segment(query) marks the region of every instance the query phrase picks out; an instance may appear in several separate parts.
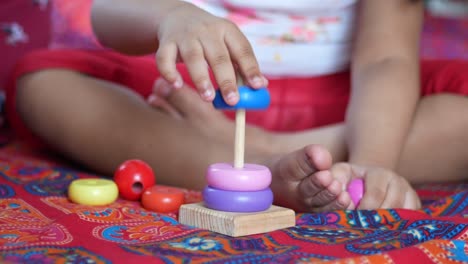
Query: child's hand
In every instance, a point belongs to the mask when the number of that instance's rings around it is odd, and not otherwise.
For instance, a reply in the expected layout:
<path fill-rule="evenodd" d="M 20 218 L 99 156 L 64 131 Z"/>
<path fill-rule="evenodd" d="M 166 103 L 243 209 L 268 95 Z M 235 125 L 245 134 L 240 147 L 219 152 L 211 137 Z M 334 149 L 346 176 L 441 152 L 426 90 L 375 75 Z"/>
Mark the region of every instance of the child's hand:
<path fill-rule="evenodd" d="M 156 60 L 162 77 L 176 88 L 182 87 L 183 81 L 176 68 L 176 61 L 180 60 L 185 63 L 192 79 L 202 98 L 207 101 L 213 100 L 215 95 L 213 86 L 209 76 L 209 66 L 212 71 L 226 102 L 231 105 L 236 104 L 239 98 L 237 87 L 235 71 L 239 71 L 248 85 L 254 88 L 266 87 L 267 82 L 261 73 L 251 45 L 235 24 L 224 19 L 212 15 L 189 3 L 181 3 L 165 15 L 158 27 L 159 48 L 156 54 Z"/>
<path fill-rule="evenodd" d="M 346 186 L 352 178 L 363 178 L 365 183 L 365 192 L 359 205 L 359 209 L 395 208 L 415 209 L 419 209 L 421 206 L 420 200 L 415 191 L 406 179 L 389 170 L 376 167 L 368 167 L 345 163 L 337 163 L 332 167 L 331 171 L 334 177 L 335 177 Z"/>

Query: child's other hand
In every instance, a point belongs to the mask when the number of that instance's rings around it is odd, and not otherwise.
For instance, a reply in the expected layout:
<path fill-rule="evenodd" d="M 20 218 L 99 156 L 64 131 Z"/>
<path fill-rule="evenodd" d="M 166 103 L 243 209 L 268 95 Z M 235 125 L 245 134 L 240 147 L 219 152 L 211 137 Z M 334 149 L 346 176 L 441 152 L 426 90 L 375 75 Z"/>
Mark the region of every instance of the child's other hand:
<path fill-rule="evenodd" d="M 156 54 L 157 65 L 162 76 L 176 88 L 182 87 L 183 83 L 182 79 L 176 68 L 176 62 L 180 60 L 186 64 L 189 74 L 202 98 L 207 101 L 213 101 L 215 94 L 209 75 L 210 67 L 226 102 L 231 105 L 237 104 L 239 97 L 237 87 L 235 70 L 238 70 L 248 85 L 254 88 L 260 88 L 266 86 L 267 82 L 261 73 L 251 45 L 235 24 L 224 19 L 212 15 L 189 3 L 181 3 L 166 14 L 158 28 L 159 49 Z"/>
<path fill-rule="evenodd" d="M 334 176 L 335 177 L 346 186 L 352 178 L 363 178 L 365 183 L 365 192 L 361 201 L 358 209 L 396 208 L 413 209 L 418 209 L 422 206 L 420 200 L 415 191 L 406 179 L 387 169 L 375 167 L 360 166 L 347 163 L 338 163 L 333 166 L 331 171 Z"/>

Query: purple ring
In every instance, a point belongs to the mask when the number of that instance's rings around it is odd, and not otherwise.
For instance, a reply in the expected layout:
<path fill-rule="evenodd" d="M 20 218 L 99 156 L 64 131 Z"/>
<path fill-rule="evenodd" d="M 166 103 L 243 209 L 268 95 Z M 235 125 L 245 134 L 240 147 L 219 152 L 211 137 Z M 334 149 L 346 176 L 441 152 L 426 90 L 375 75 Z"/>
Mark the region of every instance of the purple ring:
<path fill-rule="evenodd" d="M 207 186 L 203 191 L 203 197 L 205 206 L 211 209 L 222 211 L 231 212 L 257 212 L 266 210 L 272 205 L 273 201 L 273 193 L 270 188 L 258 191 L 251 191 L 247 192 L 239 191 L 230 191 L 222 190 L 214 188 Z"/>

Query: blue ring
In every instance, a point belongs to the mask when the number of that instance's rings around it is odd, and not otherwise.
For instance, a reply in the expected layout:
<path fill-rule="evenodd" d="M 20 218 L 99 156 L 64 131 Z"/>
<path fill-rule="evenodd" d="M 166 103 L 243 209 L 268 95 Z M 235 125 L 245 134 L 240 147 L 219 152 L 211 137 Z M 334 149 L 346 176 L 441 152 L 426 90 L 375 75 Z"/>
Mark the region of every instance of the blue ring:
<path fill-rule="evenodd" d="M 203 191 L 203 197 L 205 206 L 211 209 L 222 211 L 231 212 L 255 212 L 264 211 L 268 209 L 272 205 L 273 201 L 273 193 L 270 188 L 258 191 L 230 191 L 222 190 L 214 188 L 207 186 Z"/>
<path fill-rule="evenodd" d="M 270 104 L 270 96 L 269 92 L 267 88 L 253 89 L 249 87 L 245 86 L 238 87 L 239 95 L 239 100 L 237 104 L 233 106 L 229 105 L 225 102 L 219 89 L 216 91 L 216 95 L 214 101 L 213 99 L 213 104 L 216 109 L 234 110 L 238 109 L 261 110 L 268 108 Z"/>

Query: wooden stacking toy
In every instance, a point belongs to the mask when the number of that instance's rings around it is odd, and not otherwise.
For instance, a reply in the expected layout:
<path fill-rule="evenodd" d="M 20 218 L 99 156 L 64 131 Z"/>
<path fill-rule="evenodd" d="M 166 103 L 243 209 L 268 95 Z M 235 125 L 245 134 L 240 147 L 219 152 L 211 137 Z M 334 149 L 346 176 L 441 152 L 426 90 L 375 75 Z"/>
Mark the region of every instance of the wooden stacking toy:
<path fill-rule="evenodd" d="M 246 110 L 259 110 L 266 109 L 270 102 L 270 96 L 266 88 L 254 89 L 240 84 L 238 88 L 240 100 L 234 107 L 226 104 L 218 89 L 213 104 L 216 109 L 231 110 L 236 110 L 235 126 L 234 163 L 217 163 L 209 166 L 206 175 L 207 185 L 203 191 L 203 198 L 204 202 L 200 203 L 182 205 L 179 211 L 179 223 L 206 229 L 223 234 L 235 237 L 268 232 L 293 226 L 295 225 L 295 214 L 293 210 L 273 205 L 273 194 L 270 185 L 272 178 L 270 170 L 266 166 L 255 164 L 244 163 L 245 135 L 245 120 Z"/>

